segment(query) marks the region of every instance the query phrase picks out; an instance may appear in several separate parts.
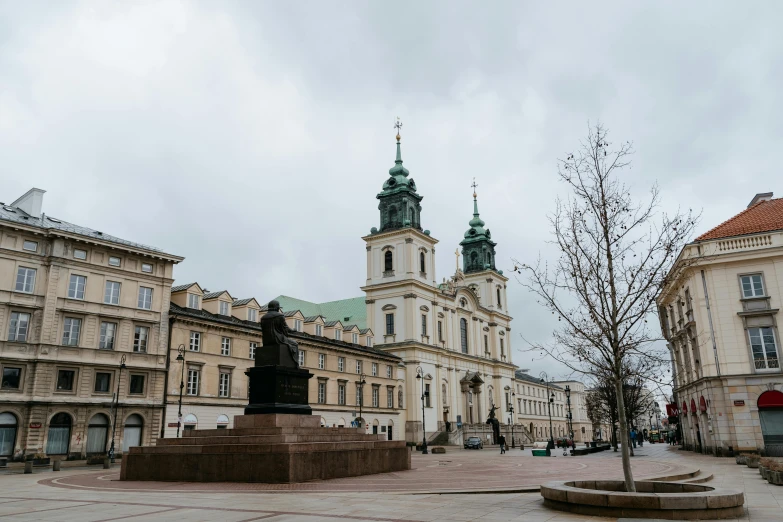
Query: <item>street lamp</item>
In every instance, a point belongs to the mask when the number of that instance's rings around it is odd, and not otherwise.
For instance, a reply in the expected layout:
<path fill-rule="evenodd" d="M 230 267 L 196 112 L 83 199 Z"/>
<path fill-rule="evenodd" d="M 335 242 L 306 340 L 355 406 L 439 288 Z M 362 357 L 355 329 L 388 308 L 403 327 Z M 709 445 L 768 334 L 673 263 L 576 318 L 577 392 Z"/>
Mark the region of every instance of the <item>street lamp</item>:
<path fill-rule="evenodd" d="M 509 405 L 509 410 L 511 414 L 511 436 L 512 444 L 511 446 L 513 450 L 515 448 L 514 433 L 514 427 L 515 421 L 514 414 L 515 394 L 512 390 L 512 399 L 510 407 Z"/>
<path fill-rule="evenodd" d="M 422 450 L 422 454 L 428 454 L 427 444 L 426 437 L 425 414 L 425 394 L 423 378 L 423 370 L 419 365 L 416 370 L 417 375 L 416 379 L 421 381 L 421 388 L 422 392 L 421 396 L 422 410 L 422 419 L 423 435 Z"/>
<path fill-rule="evenodd" d="M 120 360 L 120 363 L 117 381 L 117 390 L 113 402 L 113 414 L 112 437 L 111 444 L 108 455 L 112 464 L 115 462 L 114 454 L 115 448 L 115 438 L 117 418 L 117 413 L 119 401 L 120 385 L 122 370 L 126 368 L 125 362 L 127 357 L 123 354 Z"/>
<path fill-rule="evenodd" d="M 550 392 L 548 375 L 543 371 L 540 373 L 541 383 L 545 384 L 547 392 L 548 402 L 548 410 L 550 429 L 550 438 L 548 444 L 547 449 L 551 454 L 551 449 L 554 449 L 555 445 L 553 436 L 553 432 L 551 411 L 555 396 L 554 393 Z"/>
<path fill-rule="evenodd" d="M 565 385 L 565 393 L 567 404 L 567 410 L 568 408 L 567 417 L 567 421 L 569 436 L 573 445 L 573 441 L 574 435 L 572 421 L 571 402 L 570 400 L 571 390 L 569 385 Z"/>
<path fill-rule="evenodd" d="M 181 366 L 181 378 L 179 396 L 178 418 L 177 427 L 177 439 L 180 435 L 180 429 L 182 422 L 182 406 L 183 390 L 185 385 L 184 382 L 185 356 L 184 358 L 185 350 L 185 345 L 181 344 L 178 348 L 178 355 L 176 360 L 180 362 Z"/>
<path fill-rule="evenodd" d="M 363 392 L 363 388 L 366 383 L 366 375 L 362 372 L 360 375 L 360 382 L 358 383 L 360 387 L 360 394 L 359 399 L 360 413 L 359 418 L 361 423 L 360 427 L 364 428 L 364 421 L 362 412 L 364 395 Z"/>

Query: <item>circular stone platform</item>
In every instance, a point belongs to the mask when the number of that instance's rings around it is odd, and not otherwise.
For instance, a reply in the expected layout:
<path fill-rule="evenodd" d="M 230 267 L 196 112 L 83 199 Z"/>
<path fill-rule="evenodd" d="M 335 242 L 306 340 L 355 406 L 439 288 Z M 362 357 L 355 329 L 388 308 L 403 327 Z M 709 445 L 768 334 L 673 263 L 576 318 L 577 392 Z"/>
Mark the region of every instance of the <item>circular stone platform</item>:
<path fill-rule="evenodd" d="M 40 480 L 40 484 L 56 487 L 93 490 L 128 490 L 158 492 L 195 492 L 226 491 L 254 493 L 273 492 L 362 492 L 427 493 L 508 492 L 538 491 L 541 484 L 559 480 L 574 480 L 618 479 L 623 476 L 620 457 L 559 457 L 553 458 L 533 457 L 511 451 L 504 455 L 486 451 L 469 451 L 458 449 L 439 455 L 412 454 L 412 470 L 406 471 L 292 484 L 232 483 L 151 482 L 119 481 L 119 469 L 77 472 L 60 478 Z M 692 466 L 676 463 L 672 460 L 654 460 L 645 458 L 633 461 L 634 476 L 645 480 L 693 474 L 698 470 Z"/>

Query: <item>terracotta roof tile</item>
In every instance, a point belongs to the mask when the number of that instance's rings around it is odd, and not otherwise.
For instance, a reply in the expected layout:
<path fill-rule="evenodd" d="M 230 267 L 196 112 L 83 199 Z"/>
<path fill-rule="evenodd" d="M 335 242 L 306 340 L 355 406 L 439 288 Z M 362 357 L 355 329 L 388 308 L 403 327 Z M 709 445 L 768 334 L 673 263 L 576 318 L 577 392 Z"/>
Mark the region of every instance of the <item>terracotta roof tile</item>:
<path fill-rule="evenodd" d="M 696 241 L 701 241 L 779 230 L 783 230 L 783 197 L 760 202 L 750 207 L 714 228 L 696 238 Z"/>

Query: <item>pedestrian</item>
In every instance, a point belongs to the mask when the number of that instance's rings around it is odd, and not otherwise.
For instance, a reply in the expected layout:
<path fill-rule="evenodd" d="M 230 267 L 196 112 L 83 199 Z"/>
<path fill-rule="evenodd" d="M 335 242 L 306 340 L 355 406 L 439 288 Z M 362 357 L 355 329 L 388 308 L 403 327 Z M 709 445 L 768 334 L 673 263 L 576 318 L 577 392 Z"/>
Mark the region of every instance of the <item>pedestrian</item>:
<path fill-rule="evenodd" d="M 638 438 L 639 446 L 642 447 L 643 447 L 644 437 L 643 431 L 638 433 Z"/>
<path fill-rule="evenodd" d="M 505 447 L 506 443 L 505 438 L 502 434 L 501 436 L 500 434 L 499 441 L 501 452 L 501 454 L 505 454 Z"/>
<path fill-rule="evenodd" d="M 636 428 L 632 428 L 630 434 L 630 438 L 632 442 L 632 446 L 635 448 L 637 444 L 636 445 L 637 433 L 635 429 Z"/>

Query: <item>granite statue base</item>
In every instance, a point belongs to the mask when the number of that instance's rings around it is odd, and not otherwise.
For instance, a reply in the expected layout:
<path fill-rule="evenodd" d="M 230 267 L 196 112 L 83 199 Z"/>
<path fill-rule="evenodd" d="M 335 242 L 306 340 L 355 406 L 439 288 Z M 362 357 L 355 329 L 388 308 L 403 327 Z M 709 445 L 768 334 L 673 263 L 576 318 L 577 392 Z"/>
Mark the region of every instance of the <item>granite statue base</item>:
<path fill-rule="evenodd" d="M 312 411 L 308 401 L 308 381 L 314 375 L 304 369 L 291 368 L 279 365 L 264 365 L 250 368 L 245 372 L 249 379 L 249 404 L 245 409 L 245 415 L 268 414 L 290 414 L 311 415 Z"/>
<path fill-rule="evenodd" d="M 123 456 L 120 479 L 130 481 L 238 482 L 291 483 L 407 470 L 411 469 L 411 453 L 404 441 L 387 441 L 384 435 L 365 434 L 363 428 L 342 428 L 320 427 L 320 416 L 283 414 L 236 415 L 233 429 L 193 430 L 178 438 L 158 439 L 156 446 L 133 447 Z"/>

